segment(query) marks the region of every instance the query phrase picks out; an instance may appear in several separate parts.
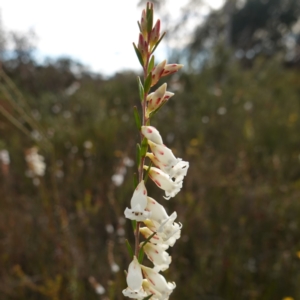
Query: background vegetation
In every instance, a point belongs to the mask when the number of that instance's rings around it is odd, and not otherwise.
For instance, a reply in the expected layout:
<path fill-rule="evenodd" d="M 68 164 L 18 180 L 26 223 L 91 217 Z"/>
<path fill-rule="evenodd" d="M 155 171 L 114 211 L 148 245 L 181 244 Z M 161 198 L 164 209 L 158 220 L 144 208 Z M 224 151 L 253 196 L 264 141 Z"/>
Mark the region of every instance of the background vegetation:
<path fill-rule="evenodd" d="M 191 68 L 172 77 L 168 89 L 177 93 L 157 116 L 153 125 L 159 124 L 167 145 L 177 151 L 176 155 L 190 162 L 190 169 L 181 193 L 166 204 L 169 212 L 178 211 L 178 221 L 183 223 L 182 237 L 172 250 L 174 265 L 165 273 L 168 280 L 178 283 L 172 299 L 235 300 L 273 300 L 286 298 L 300 299 L 300 76 L 299 69 L 299 6 L 297 1 L 263 1 L 250 0 L 243 2 L 227 1 L 223 9 L 211 14 L 191 35 L 191 41 L 185 49 L 173 51 L 172 56 L 189 63 Z M 135 128 L 132 107 L 138 104 L 136 73 L 117 74 L 109 79 L 90 73 L 80 64 L 65 58 L 39 65 L 34 59 L 30 39 L 12 34 L 15 50 L 8 56 L 3 41 L 2 46 L 2 66 L 0 76 L 0 150 L 9 150 L 11 164 L 0 163 L 0 298 L 5 300 L 20 299 L 32 300 L 39 299 L 123 299 L 121 292 L 125 285 L 123 269 L 127 268 L 130 259 L 124 244 L 125 236 L 132 240 L 130 225 L 122 216 L 132 194 L 132 176 L 135 171 L 134 158 L 138 133 Z M 37 145 L 47 164 L 46 175 L 38 179 L 28 177 L 25 150 Z M 162 192 L 150 184 L 150 193 L 157 201 L 162 201 Z M 250 15 L 252 7 L 261 21 L 241 17 Z M 198 8 L 196 0 L 187 7 L 186 14 Z M 274 31 L 275 26 L 285 26 L 284 30 Z M 100 283 L 107 291 L 101 294 Z M 261 34 L 257 40 L 257 29 Z"/>

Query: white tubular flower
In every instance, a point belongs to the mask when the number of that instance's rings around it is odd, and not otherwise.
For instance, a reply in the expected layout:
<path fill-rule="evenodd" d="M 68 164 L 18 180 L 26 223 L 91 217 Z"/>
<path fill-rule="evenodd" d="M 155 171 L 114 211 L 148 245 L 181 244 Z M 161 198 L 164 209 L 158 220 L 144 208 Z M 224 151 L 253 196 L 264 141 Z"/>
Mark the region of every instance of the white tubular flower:
<path fill-rule="evenodd" d="M 169 169 L 173 168 L 176 164 L 182 160 L 181 158 L 176 158 L 171 150 L 164 145 L 160 145 L 155 143 L 150 140 L 148 140 L 148 143 L 150 147 L 152 152 L 162 164 L 166 165 Z"/>
<path fill-rule="evenodd" d="M 147 191 L 143 179 L 138 185 L 135 190 L 131 199 L 131 209 L 127 208 L 125 209 L 124 213 L 126 218 L 133 220 L 139 221 L 143 221 L 151 216 L 151 212 L 146 211 L 145 209 L 147 205 Z"/>
<path fill-rule="evenodd" d="M 163 276 L 153 269 L 143 266 L 141 266 L 144 275 L 149 282 L 149 284 L 153 286 L 154 289 L 158 291 L 161 295 L 161 297 L 157 299 L 161 300 L 168 299 L 169 295 L 172 293 L 176 286 L 176 284 L 175 283 L 167 282 L 165 278 Z"/>
<path fill-rule="evenodd" d="M 155 167 L 151 167 L 149 173 L 149 177 L 154 181 L 157 186 L 165 191 L 165 195 L 167 195 L 163 197 L 167 200 L 168 200 L 172 197 L 173 197 L 181 190 L 182 186 L 182 181 L 178 182 L 175 182 L 171 180 L 170 176 L 165 173 L 159 169 Z M 144 169 L 147 170 L 149 166 L 144 166 Z"/>
<path fill-rule="evenodd" d="M 169 217 L 164 207 L 152 198 L 151 197 L 147 197 L 147 203 L 146 210 L 151 212 L 151 219 L 161 223 L 167 219 L 169 219 Z"/>
<path fill-rule="evenodd" d="M 159 132 L 155 127 L 151 126 L 142 126 L 141 129 L 142 134 L 149 140 L 157 144 L 163 144 L 162 138 Z"/>
<path fill-rule="evenodd" d="M 164 172 L 168 174 L 170 177 L 175 179 L 175 182 L 179 182 L 183 180 L 183 179 L 186 175 L 189 167 L 189 162 L 184 161 L 180 160 L 175 166 L 164 164 L 152 153 L 148 153 L 150 152 L 146 153 L 146 156 L 150 158 L 153 164 Z"/>
<path fill-rule="evenodd" d="M 148 242 L 143 248 L 143 249 L 146 254 L 148 258 L 148 259 L 152 261 L 155 267 L 154 269 L 159 272 L 159 271 L 163 271 L 169 268 L 169 266 L 172 260 L 170 255 L 165 251 L 169 248 L 169 246 L 165 244 L 153 244 Z M 142 246 L 143 242 L 139 245 Z"/>
<path fill-rule="evenodd" d="M 150 241 L 154 243 L 160 244 L 163 243 L 172 246 L 175 244 L 176 240 L 180 238 L 181 234 L 181 230 L 183 224 L 174 222 L 174 221 L 177 217 L 177 213 L 173 212 L 168 219 L 161 223 L 158 222 L 154 220 L 150 219 L 145 220 L 144 223 L 147 227 L 150 230 L 148 230 L 144 227 L 140 229 L 140 232 L 145 236 L 143 237 L 148 238 L 154 232 L 158 232 L 154 236 Z"/>
<path fill-rule="evenodd" d="M 144 278 L 142 285 L 144 289 L 148 296 L 150 295 L 154 295 L 151 298 L 151 300 L 157 300 L 161 299 L 162 296 L 160 292 L 159 292 L 154 288 L 153 287 L 146 278 L 145 280 Z"/>
<path fill-rule="evenodd" d="M 142 286 L 143 280 L 143 278 L 140 264 L 139 264 L 137 259 L 134 255 L 133 261 L 129 264 L 128 273 L 126 279 L 128 287 L 122 291 L 124 296 L 135 299 L 142 299 L 146 297 L 147 295 Z"/>

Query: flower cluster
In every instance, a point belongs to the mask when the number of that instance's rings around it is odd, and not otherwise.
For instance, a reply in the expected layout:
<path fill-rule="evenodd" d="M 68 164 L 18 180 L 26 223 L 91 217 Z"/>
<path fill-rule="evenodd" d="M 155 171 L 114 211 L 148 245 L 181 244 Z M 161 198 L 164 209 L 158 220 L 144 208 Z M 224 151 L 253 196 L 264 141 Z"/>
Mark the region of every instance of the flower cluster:
<path fill-rule="evenodd" d="M 149 123 L 158 110 L 175 94 L 168 91 L 166 82 L 150 93 L 150 89 L 163 77 L 178 71 L 183 66 L 178 64 L 167 64 L 166 60 L 155 66 L 153 53 L 163 37 L 160 33 L 160 19 L 153 27 L 153 4 L 147 3 L 147 7 L 143 10 L 141 20 L 138 24 L 140 29 L 138 46 L 134 45 L 135 50 L 144 71 L 144 84 L 138 79 L 142 110 L 142 121 L 135 107 L 135 115 L 136 123 L 141 135 L 141 143 L 137 147 L 137 161 L 139 178 L 136 182 L 136 186 L 131 199 L 130 206 L 125 209 L 125 217 L 131 220 L 134 228 L 135 240 L 135 250 L 128 244 L 128 248 L 133 258 L 129 266 L 126 280 L 128 287 L 122 291 L 125 296 L 135 299 L 144 299 L 161 300 L 168 299 L 175 287 L 175 283 L 167 282 L 161 272 L 169 268 L 172 259 L 166 250 L 174 245 L 176 240 L 180 238 L 182 225 L 175 222 L 177 215 L 176 211 L 169 215 L 161 204 L 149 196 L 145 185 L 148 177 L 161 189 L 165 192 L 164 198 L 168 200 L 176 195 L 181 189 L 183 185 L 183 181 L 189 167 L 189 163 L 175 156 L 170 148 L 165 146 L 158 130 Z M 144 253 L 153 264 L 152 268 L 142 265 Z M 140 234 L 146 239 L 142 243 L 139 239 Z"/>
<path fill-rule="evenodd" d="M 37 176 L 40 177 L 44 176 L 46 167 L 46 165 L 44 161 L 44 157 L 42 155 L 38 154 L 38 149 L 37 147 L 34 147 L 27 149 L 25 154 L 25 158 L 28 165 L 29 170 L 28 175 L 29 177 L 33 177 Z"/>

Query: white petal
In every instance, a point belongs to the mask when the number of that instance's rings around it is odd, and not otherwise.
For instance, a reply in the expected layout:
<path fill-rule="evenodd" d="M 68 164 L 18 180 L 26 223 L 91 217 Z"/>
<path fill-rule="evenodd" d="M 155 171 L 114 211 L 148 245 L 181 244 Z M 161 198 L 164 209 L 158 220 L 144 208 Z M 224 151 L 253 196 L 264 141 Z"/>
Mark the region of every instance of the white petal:
<path fill-rule="evenodd" d="M 176 177 L 174 178 L 181 176 L 186 176 L 189 167 L 189 163 L 185 161 L 180 161 L 172 168 L 169 174 L 171 178 Z"/>
<path fill-rule="evenodd" d="M 145 298 L 146 296 L 147 298 L 147 294 L 143 289 L 142 287 L 140 290 L 133 290 L 128 287 L 122 291 L 123 295 L 126 297 L 127 297 L 140 300 Z"/>
<path fill-rule="evenodd" d="M 143 278 L 141 270 L 141 267 L 136 257 L 134 255 L 133 261 L 129 264 L 127 277 L 126 278 L 127 283 L 129 288 L 133 290 L 138 290 L 141 288 L 142 284 Z"/>
<path fill-rule="evenodd" d="M 148 140 L 148 143 L 153 153 L 157 158 L 160 162 L 168 166 L 173 167 L 181 160 L 180 158 L 176 158 L 171 150 L 164 145 L 157 144 L 152 142 Z"/>
<path fill-rule="evenodd" d="M 146 207 L 147 203 L 147 191 L 144 182 L 144 180 L 142 180 L 138 185 L 135 190 L 131 199 L 131 207 L 132 209 L 138 205 L 140 205 L 140 206 L 143 211 Z"/>
<path fill-rule="evenodd" d="M 142 126 L 141 129 L 142 134 L 149 140 L 157 144 L 163 144 L 162 138 L 159 132 L 155 127 L 151 126 Z"/>
<path fill-rule="evenodd" d="M 169 217 L 164 207 L 152 198 L 151 197 L 147 197 L 147 204 L 146 209 L 151 212 L 151 219 L 152 219 L 160 223 L 169 218 Z"/>
<path fill-rule="evenodd" d="M 127 208 L 126 208 L 124 212 L 126 218 L 133 220 L 135 220 L 139 222 L 143 221 L 151 217 L 151 212 L 147 211 L 143 209 L 141 209 L 140 205 L 138 205 L 131 209 Z"/>

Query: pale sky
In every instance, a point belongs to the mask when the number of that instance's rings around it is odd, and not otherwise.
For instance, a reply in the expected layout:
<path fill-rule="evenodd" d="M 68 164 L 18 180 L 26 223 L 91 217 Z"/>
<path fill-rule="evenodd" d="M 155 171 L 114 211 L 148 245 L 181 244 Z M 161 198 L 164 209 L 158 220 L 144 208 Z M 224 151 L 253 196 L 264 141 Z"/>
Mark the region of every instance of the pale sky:
<path fill-rule="evenodd" d="M 37 43 L 37 55 L 41 58 L 46 56 L 53 57 L 57 57 L 65 55 L 76 59 L 89 66 L 92 71 L 110 75 L 117 71 L 127 69 L 139 70 L 140 66 L 136 57 L 132 46 L 132 42 L 136 42 L 138 34 L 137 20 L 140 20 L 141 9 L 137 7 L 138 0 L 87 0 L 83 1 L 69 0 L 53 0 L 49 1 L 41 0 L 1 0 L 0 5 L 1 18 L 5 31 L 14 31 L 25 32 L 31 29 L 35 32 L 38 38 Z M 180 13 L 180 6 L 186 2 L 186 0 L 169 0 L 175 16 Z M 210 0 L 209 3 L 215 8 L 220 6 L 223 0 Z M 164 44 L 158 54 L 158 58 L 164 58 Z"/>

